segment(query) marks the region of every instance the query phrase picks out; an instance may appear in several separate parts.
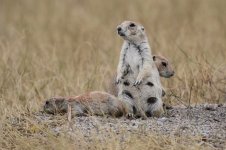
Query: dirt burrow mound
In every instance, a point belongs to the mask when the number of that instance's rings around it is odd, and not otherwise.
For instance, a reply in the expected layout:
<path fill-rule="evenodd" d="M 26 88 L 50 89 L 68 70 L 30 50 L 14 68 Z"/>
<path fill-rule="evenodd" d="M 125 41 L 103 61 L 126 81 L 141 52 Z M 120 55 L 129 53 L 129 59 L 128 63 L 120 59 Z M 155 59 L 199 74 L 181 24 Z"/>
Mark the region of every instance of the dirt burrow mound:
<path fill-rule="evenodd" d="M 108 137 L 110 133 L 123 134 L 122 139 L 126 137 L 130 133 L 146 134 L 150 133 L 154 133 L 162 135 L 182 137 L 187 136 L 197 136 L 201 138 L 202 142 L 209 144 L 215 148 L 219 148 L 221 149 L 225 148 L 226 134 L 226 105 L 208 104 L 204 104 L 202 105 L 192 106 L 188 108 L 180 106 L 174 106 L 173 109 L 169 110 L 165 116 L 160 118 L 149 118 L 145 120 L 139 119 L 134 119 L 130 120 L 123 117 L 122 118 L 100 117 L 95 116 L 85 117 L 77 117 L 73 118 L 71 124 L 68 123 L 66 114 L 62 116 L 58 115 L 50 115 L 40 112 L 34 114 L 34 120 L 38 123 L 44 124 L 57 135 L 64 133 L 66 133 L 73 137 L 79 134 L 81 134 L 86 138 L 90 140 L 90 135 L 100 135 L 103 139 Z"/>

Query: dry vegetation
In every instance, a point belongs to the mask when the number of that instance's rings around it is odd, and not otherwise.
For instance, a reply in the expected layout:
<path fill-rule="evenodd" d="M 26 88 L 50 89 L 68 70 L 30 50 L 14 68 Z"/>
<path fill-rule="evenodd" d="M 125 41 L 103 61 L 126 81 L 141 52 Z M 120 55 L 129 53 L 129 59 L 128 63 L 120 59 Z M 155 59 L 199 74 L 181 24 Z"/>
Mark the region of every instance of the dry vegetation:
<path fill-rule="evenodd" d="M 32 112 L 39 111 L 45 98 L 57 95 L 76 95 L 83 92 L 93 90 L 104 90 L 111 74 L 115 72 L 117 64 L 122 41 L 116 34 L 115 29 L 117 25 L 124 20 L 134 20 L 144 25 L 150 40 L 153 53 L 160 53 L 170 59 L 175 67 L 176 74 L 173 78 L 161 80 L 167 92 L 166 101 L 171 104 L 183 104 L 187 106 L 191 103 L 221 103 L 226 101 L 226 21 L 225 17 L 226 11 L 226 0 L 169 0 L 152 0 L 148 1 L 142 0 L 126 1 L 118 0 L 111 1 L 91 0 L 9 0 L 0 0 L 0 87 L 0 147 L 4 149 L 14 148 L 19 149 L 75 149 L 79 142 L 83 148 L 100 149 L 104 148 L 113 149 L 147 149 L 151 147 L 157 149 L 187 149 L 190 143 L 193 149 L 201 149 L 206 147 L 197 143 L 201 140 L 197 137 L 171 137 L 152 134 L 145 135 L 140 132 L 136 134 L 131 134 L 126 142 L 121 145 L 119 136 L 112 132 L 111 136 L 101 144 L 98 140 L 96 135 L 90 135 L 94 141 L 87 142 L 79 133 L 75 140 L 66 135 L 55 136 L 43 123 L 35 124 Z M 21 118 L 22 125 L 20 129 L 14 127 L 9 121 L 12 116 Z"/>

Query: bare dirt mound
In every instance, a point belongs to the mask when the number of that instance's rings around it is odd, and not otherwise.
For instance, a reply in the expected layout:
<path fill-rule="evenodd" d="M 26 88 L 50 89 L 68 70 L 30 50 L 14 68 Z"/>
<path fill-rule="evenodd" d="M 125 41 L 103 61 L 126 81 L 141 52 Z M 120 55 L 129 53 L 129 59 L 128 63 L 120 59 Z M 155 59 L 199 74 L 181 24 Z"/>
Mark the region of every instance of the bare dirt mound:
<path fill-rule="evenodd" d="M 223 149 L 225 145 L 226 137 L 226 107 L 223 105 L 215 105 L 200 105 L 188 108 L 180 107 L 174 107 L 173 109 L 169 110 L 165 117 L 159 118 L 150 118 L 146 120 L 138 119 L 129 120 L 124 118 L 116 118 L 96 117 L 92 116 L 88 117 L 79 117 L 73 118 L 72 125 L 72 129 L 69 129 L 68 123 L 63 123 L 60 125 L 53 124 L 58 122 L 55 119 L 63 116 L 58 116 L 48 115 L 40 113 L 36 114 L 36 120 L 43 122 L 47 122 L 53 125 L 52 129 L 56 134 L 60 134 L 65 131 L 69 132 L 71 136 L 76 136 L 77 130 L 82 131 L 85 137 L 89 138 L 89 135 L 95 133 L 99 134 L 103 134 L 103 138 L 108 138 L 108 132 L 111 131 L 115 132 L 116 134 L 121 132 L 122 129 L 126 132 L 131 132 L 138 133 L 136 132 L 149 133 L 147 132 L 155 133 L 163 135 L 171 135 L 180 137 L 185 136 L 197 136 L 201 138 L 201 143 L 207 143 L 214 148 L 218 148 Z"/>
<path fill-rule="evenodd" d="M 103 143 L 101 149 L 106 145 L 107 149 L 112 146 L 111 144 L 117 143 L 120 149 L 128 148 L 128 145 L 139 148 L 140 145 L 144 146 L 148 142 L 152 142 L 151 146 L 156 145 L 160 146 L 163 149 L 173 148 L 186 149 L 191 149 L 195 145 L 194 149 L 226 149 L 226 105 L 198 105 L 189 108 L 181 107 L 173 107 L 163 118 L 148 118 L 147 120 L 135 119 L 130 120 L 123 117 L 121 118 L 99 117 L 95 116 L 85 117 L 76 117 L 72 119 L 71 128 L 69 126 L 66 115 L 50 115 L 40 112 L 28 115 L 23 115 L 19 118 L 13 117 L 8 119 L 8 127 L 10 123 L 11 128 L 19 133 L 21 137 L 30 137 L 35 138 L 46 137 L 51 134 L 57 138 L 59 137 L 68 138 L 74 141 L 81 141 L 74 144 L 79 148 L 83 148 L 88 145 L 100 145 L 98 143 Z M 141 144 L 139 145 L 136 144 L 138 139 Z M 8 134 L 6 131 L 6 139 Z M 109 143 L 110 141 L 114 141 L 113 143 Z M 176 147 L 172 144 L 177 144 Z"/>

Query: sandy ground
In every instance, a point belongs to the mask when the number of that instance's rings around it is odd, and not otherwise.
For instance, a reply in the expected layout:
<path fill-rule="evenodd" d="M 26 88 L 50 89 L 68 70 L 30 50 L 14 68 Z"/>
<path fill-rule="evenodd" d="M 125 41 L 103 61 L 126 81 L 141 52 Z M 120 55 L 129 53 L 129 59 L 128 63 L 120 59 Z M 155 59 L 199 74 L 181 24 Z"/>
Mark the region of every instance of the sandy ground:
<path fill-rule="evenodd" d="M 43 112 L 39 112 L 35 114 L 36 121 L 48 124 L 48 127 L 51 127 L 53 131 L 56 135 L 63 133 L 68 132 L 72 137 L 77 135 L 78 131 L 83 134 L 83 136 L 89 140 L 91 134 L 102 134 L 103 139 L 109 137 L 108 132 L 112 131 L 116 134 L 119 134 L 122 130 L 126 133 L 142 133 L 146 134 L 150 132 L 163 135 L 171 135 L 179 137 L 184 136 L 196 136 L 201 137 L 201 141 L 210 145 L 214 149 L 222 149 L 226 148 L 226 105 L 208 104 L 203 105 L 199 105 L 186 108 L 181 106 L 173 107 L 164 117 L 160 118 L 149 118 L 146 120 L 138 119 L 134 119 L 130 120 L 125 118 L 110 118 L 93 116 L 87 117 L 75 117 L 72 121 L 70 126 L 66 119 L 66 115 L 62 116 L 58 115 L 57 116 L 44 114 Z M 122 134 L 122 142 L 126 135 L 127 134 Z"/>

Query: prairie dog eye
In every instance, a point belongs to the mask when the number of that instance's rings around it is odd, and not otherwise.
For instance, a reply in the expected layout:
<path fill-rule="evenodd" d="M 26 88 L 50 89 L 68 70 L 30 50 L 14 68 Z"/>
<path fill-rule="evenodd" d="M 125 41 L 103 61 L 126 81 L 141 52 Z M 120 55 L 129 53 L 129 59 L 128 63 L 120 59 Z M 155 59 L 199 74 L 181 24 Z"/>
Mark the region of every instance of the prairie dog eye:
<path fill-rule="evenodd" d="M 45 104 L 48 105 L 51 103 L 48 101 L 46 101 Z"/>
<path fill-rule="evenodd" d="M 166 62 L 162 62 L 162 64 L 165 68 L 167 65 L 167 63 Z"/>
<path fill-rule="evenodd" d="M 130 27 L 134 27 L 137 26 L 133 23 L 132 23 L 128 26 Z"/>

